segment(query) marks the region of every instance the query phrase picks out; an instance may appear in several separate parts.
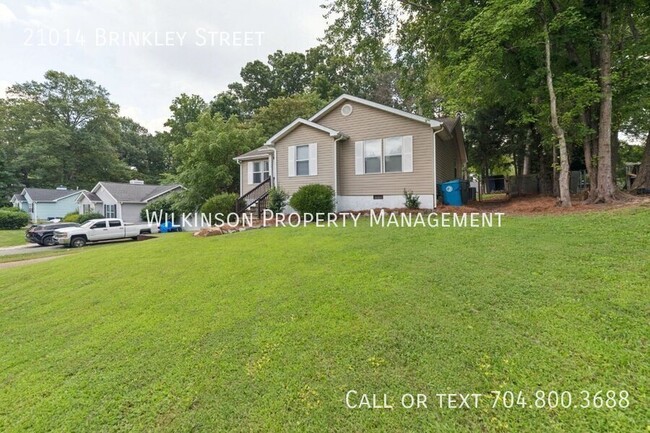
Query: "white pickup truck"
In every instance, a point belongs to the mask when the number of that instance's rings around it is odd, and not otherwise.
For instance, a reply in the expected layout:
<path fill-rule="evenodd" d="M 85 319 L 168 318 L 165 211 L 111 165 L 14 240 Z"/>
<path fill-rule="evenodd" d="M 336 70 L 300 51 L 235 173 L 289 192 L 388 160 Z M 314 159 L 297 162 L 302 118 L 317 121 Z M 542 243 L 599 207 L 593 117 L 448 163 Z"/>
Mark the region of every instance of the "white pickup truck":
<path fill-rule="evenodd" d="M 96 242 L 129 238 L 136 240 L 139 235 L 144 234 L 149 234 L 158 232 L 158 227 L 154 225 L 144 224 L 134 224 L 124 223 L 121 219 L 108 218 L 104 219 L 96 219 L 90 220 L 78 227 L 63 228 L 54 231 L 54 239 L 57 244 L 76 248 L 85 246 L 88 242 Z"/>

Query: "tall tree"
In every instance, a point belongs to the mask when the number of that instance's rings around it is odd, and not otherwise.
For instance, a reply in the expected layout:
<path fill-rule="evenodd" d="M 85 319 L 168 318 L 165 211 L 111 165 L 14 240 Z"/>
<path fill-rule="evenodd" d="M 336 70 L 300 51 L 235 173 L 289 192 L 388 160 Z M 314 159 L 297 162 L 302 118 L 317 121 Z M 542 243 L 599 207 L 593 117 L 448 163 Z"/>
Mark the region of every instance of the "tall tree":
<path fill-rule="evenodd" d="M 119 158 L 116 148 L 120 138 L 118 115 L 118 106 L 110 101 L 108 92 L 94 82 L 56 71 L 48 71 L 43 82 L 32 81 L 11 86 L 7 91 L 8 96 L 2 105 L 3 146 L 20 183 L 26 186 L 39 186 L 48 187 L 64 184 L 71 187 L 89 187 L 99 179 L 120 180 L 126 176 L 126 166 Z"/>
<path fill-rule="evenodd" d="M 239 192 L 239 168 L 233 158 L 262 144 L 263 140 L 262 134 L 258 127 L 242 122 L 236 117 L 231 117 L 226 120 L 219 114 L 211 115 L 208 111 L 201 114 L 196 122 L 190 123 L 188 127 L 190 134 L 182 143 L 174 148 L 174 155 L 179 164 L 177 180 L 181 182 L 188 190 L 184 197 L 190 207 L 196 208 L 211 196 L 221 192 Z"/>
<path fill-rule="evenodd" d="M 326 105 L 326 101 L 321 100 L 315 93 L 306 93 L 304 94 L 295 94 L 291 96 L 276 98 L 269 101 L 269 105 L 258 109 L 252 119 L 254 123 L 258 125 L 266 138 L 268 138 L 299 117 L 306 118 L 310 117 Z"/>

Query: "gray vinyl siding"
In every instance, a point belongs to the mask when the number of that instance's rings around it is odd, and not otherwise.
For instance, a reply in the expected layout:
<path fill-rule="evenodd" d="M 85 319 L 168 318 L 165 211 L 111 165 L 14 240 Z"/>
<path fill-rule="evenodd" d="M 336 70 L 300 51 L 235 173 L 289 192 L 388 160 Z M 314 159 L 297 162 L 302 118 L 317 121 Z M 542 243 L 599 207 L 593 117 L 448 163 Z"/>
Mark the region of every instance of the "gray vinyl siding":
<path fill-rule="evenodd" d="M 349 139 L 338 144 L 339 195 L 352 196 L 363 196 L 379 194 L 386 195 L 401 195 L 404 189 L 411 190 L 417 194 L 433 194 L 433 166 L 432 129 L 429 125 L 394 114 L 353 102 L 343 101 L 340 105 L 318 120 L 320 124 L 348 135 Z M 413 173 L 384 173 L 355 175 L 355 142 L 367 140 L 409 135 L 413 137 Z M 352 114 L 346 117 L 341 115 L 340 106 L 347 103 L 351 104 L 353 108 Z M 438 168 L 448 163 L 439 160 Z"/>
<path fill-rule="evenodd" d="M 140 212 L 145 206 L 145 204 L 129 204 L 125 203 L 118 206 L 118 217 L 122 219 L 124 222 L 133 223 L 137 223 L 141 221 Z"/>
<path fill-rule="evenodd" d="M 298 190 L 298 188 L 304 185 L 315 183 L 327 185 L 334 187 L 334 139 L 324 132 L 314 128 L 304 125 L 300 125 L 276 143 L 278 179 L 278 186 L 282 188 L 287 194 L 292 194 Z M 317 175 L 313 176 L 302 176 L 288 177 L 288 150 L 289 146 L 307 145 L 305 144 L 317 143 Z"/>
<path fill-rule="evenodd" d="M 249 162 L 258 162 L 269 161 L 268 156 L 258 159 L 241 161 L 240 168 L 241 195 L 243 195 L 255 188 L 259 184 L 248 184 L 248 168 Z M 269 170 L 272 171 L 272 167 L 269 167 Z"/>

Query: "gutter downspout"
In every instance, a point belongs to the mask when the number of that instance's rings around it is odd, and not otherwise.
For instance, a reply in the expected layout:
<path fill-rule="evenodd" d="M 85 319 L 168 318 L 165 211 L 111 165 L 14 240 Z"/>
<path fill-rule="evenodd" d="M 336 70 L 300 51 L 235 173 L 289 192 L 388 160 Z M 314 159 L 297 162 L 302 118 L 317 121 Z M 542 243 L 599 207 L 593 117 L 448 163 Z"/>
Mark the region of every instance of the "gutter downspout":
<path fill-rule="evenodd" d="M 277 176 L 277 151 L 274 145 L 273 146 L 269 146 L 273 152 L 273 184 L 276 189 L 278 187 Z"/>
<path fill-rule="evenodd" d="M 335 207 L 335 212 L 338 212 L 338 177 L 337 158 L 338 160 L 337 153 L 337 146 L 338 142 L 347 139 L 346 137 L 334 137 L 334 147 L 333 151 L 334 163 L 334 185 Z"/>
<path fill-rule="evenodd" d="M 433 178 L 434 182 L 433 189 L 433 209 L 435 210 L 437 207 L 437 202 L 438 198 L 437 193 L 437 134 L 443 130 L 442 126 L 436 130 L 432 130 L 433 134 Z"/>

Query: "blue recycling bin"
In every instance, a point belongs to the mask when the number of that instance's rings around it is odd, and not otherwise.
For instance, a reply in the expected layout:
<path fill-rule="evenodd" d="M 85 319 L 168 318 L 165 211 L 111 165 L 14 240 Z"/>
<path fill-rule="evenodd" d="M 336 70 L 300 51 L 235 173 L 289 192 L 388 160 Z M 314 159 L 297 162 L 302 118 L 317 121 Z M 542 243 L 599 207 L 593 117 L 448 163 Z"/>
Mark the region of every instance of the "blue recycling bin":
<path fill-rule="evenodd" d="M 461 180 L 459 179 L 448 181 L 441 184 L 442 188 L 443 202 L 445 205 L 456 206 L 463 206 L 462 187 Z"/>

